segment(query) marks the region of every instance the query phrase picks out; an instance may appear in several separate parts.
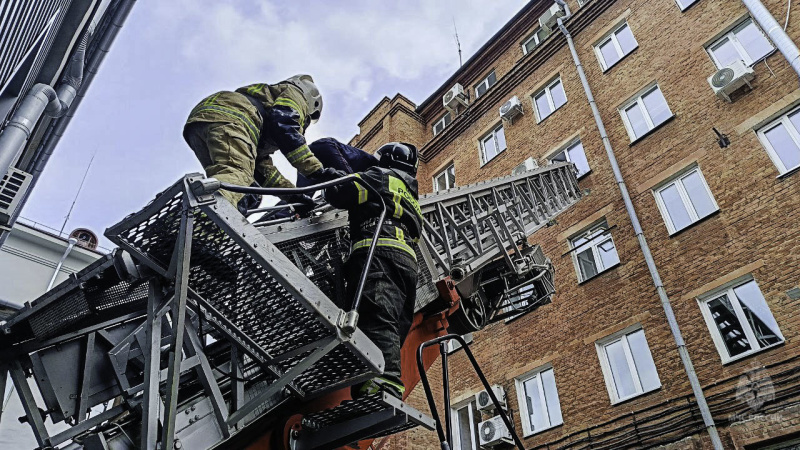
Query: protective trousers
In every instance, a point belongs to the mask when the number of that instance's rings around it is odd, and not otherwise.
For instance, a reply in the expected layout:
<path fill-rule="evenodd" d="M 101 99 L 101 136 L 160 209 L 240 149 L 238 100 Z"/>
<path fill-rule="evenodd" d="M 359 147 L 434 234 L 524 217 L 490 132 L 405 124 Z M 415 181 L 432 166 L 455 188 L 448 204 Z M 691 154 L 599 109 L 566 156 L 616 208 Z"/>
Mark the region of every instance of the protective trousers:
<path fill-rule="evenodd" d="M 401 347 L 410 329 L 414 312 L 418 268 L 416 260 L 410 255 L 402 251 L 384 247 L 377 247 L 368 273 L 359 308 L 358 328 L 362 330 L 369 339 L 373 341 L 382 352 L 385 362 L 384 377 L 400 383 L 400 353 Z M 352 253 L 344 265 L 344 269 L 348 292 L 347 299 L 353 299 L 367 254 L 367 250 L 359 250 Z M 346 311 L 351 305 L 342 305 Z"/>
<path fill-rule="evenodd" d="M 260 174 L 259 178 L 265 178 L 271 176 L 275 170 L 271 157 L 268 153 L 259 154 L 254 143 L 245 126 L 238 122 L 195 122 L 187 124 L 184 130 L 184 138 L 204 168 L 208 177 L 214 177 L 220 181 L 243 186 L 249 186 L 253 183 L 255 174 Z M 222 190 L 221 194 L 235 206 L 244 195 Z M 294 187 L 290 185 L 276 187 Z"/>

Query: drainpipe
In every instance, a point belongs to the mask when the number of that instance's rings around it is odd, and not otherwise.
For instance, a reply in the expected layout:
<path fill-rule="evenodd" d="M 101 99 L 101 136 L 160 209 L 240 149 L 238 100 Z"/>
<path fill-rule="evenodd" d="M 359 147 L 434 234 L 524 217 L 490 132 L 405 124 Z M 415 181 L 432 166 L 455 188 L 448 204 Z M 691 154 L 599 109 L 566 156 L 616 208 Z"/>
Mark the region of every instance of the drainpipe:
<path fill-rule="evenodd" d="M 789 63 L 796 73 L 800 76 L 800 50 L 790 38 L 783 28 L 770 13 L 760 0 L 742 0 L 744 5 L 759 25 L 768 35 L 781 53 Z"/>
<path fill-rule="evenodd" d="M 564 8 L 566 15 L 557 20 L 559 28 L 565 36 L 579 76 L 590 106 L 617 183 L 624 201 L 625 207 L 633 227 L 647 266 L 658 294 L 679 354 L 705 425 L 715 450 L 723 450 L 723 446 L 687 350 L 670 302 L 646 240 L 613 151 L 612 147 L 590 87 L 578 55 L 571 34 L 562 22 L 571 17 L 570 9 L 564 0 L 554 0 Z"/>
<path fill-rule="evenodd" d="M 0 135 L 0 176 L 5 175 L 23 150 L 31 135 L 36 124 L 43 115 L 54 117 L 62 117 L 70 107 L 77 94 L 77 90 L 80 86 L 82 81 L 86 46 L 88 39 L 88 33 L 84 33 L 83 37 L 77 46 L 62 82 L 57 90 L 47 84 L 39 83 L 32 87 L 15 112 L 4 131 Z"/>
<path fill-rule="evenodd" d="M 77 243 L 77 239 L 73 238 L 69 238 L 67 247 L 65 251 L 57 265 L 51 278 L 46 291 L 49 291 L 52 287 L 63 264 L 67 258 L 71 251 Z"/>
<path fill-rule="evenodd" d="M 70 122 L 93 80 L 99 68 L 130 12 L 136 0 L 121 0 L 114 13 L 110 23 L 98 38 L 100 40 L 86 64 L 84 76 L 73 103 L 64 115 L 49 125 L 48 129 L 35 155 L 29 171 L 32 175 L 31 182 L 14 214 L 9 220 L 9 227 L 15 223 L 24 205 L 35 187 L 56 145 L 64 133 L 67 126 Z M 0 230 L 0 246 L 1 248 L 10 233 L 1 231 Z M 99 24 L 99 19 L 92 24 L 92 28 Z"/>

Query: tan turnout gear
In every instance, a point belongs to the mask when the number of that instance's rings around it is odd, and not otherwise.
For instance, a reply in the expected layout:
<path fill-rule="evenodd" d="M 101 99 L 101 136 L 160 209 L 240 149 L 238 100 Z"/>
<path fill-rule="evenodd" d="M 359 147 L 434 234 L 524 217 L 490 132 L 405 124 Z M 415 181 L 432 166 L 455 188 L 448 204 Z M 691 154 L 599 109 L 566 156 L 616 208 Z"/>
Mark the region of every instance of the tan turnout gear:
<path fill-rule="evenodd" d="M 228 183 L 249 186 L 255 181 L 263 187 L 295 187 L 274 165 L 270 155 L 279 149 L 291 164 L 303 175 L 308 176 L 322 169 L 322 165 L 308 148 L 303 135 L 311 119 L 308 113 L 308 105 L 301 89 L 290 83 L 280 83 L 275 85 L 255 84 L 239 88 L 234 92 L 224 91 L 216 93 L 204 99 L 192 110 L 183 130 L 184 137 L 205 169 L 207 175 Z M 235 205 L 244 195 L 222 190 L 222 195 Z"/>

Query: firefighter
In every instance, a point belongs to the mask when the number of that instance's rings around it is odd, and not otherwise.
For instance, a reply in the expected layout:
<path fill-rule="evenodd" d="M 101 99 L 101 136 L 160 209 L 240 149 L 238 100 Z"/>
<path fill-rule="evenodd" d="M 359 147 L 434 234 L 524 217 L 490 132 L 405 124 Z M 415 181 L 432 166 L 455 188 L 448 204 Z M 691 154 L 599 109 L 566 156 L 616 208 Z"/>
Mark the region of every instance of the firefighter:
<path fill-rule="evenodd" d="M 279 149 L 300 174 L 316 182 L 328 181 L 339 176 L 338 172 L 325 169 L 309 149 L 303 134 L 309 125 L 319 119 L 322 108 L 322 98 L 310 75 L 297 75 L 277 84 L 255 84 L 239 88 L 234 92 L 222 91 L 205 98 L 192 110 L 183 130 L 183 136 L 203 166 L 207 175 L 223 182 L 245 186 L 255 184 L 265 187 L 291 188 L 295 186 L 281 174 L 274 165 L 270 154 Z M 242 211 L 254 205 L 240 205 L 244 195 L 222 190 L 222 195 Z M 309 196 L 293 195 L 284 197 L 289 203 L 301 203 L 308 209 L 313 208 L 313 202 Z"/>
<path fill-rule="evenodd" d="M 374 394 L 382 390 L 401 399 L 405 390 L 400 377 L 400 350 L 411 325 L 415 304 L 417 277 L 417 262 L 414 247 L 420 236 L 422 220 L 418 199 L 417 173 L 418 161 L 417 149 L 411 144 L 394 142 L 382 146 L 376 153 L 380 163 L 356 175 L 380 193 L 387 206 L 387 212 L 369 269 L 359 308 L 359 328 L 381 349 L 385 362 L 385 373 L 351 389 L 355 398 Z M 344 269 L 349 298 L 353 298 L 382 208 L 379 198 L 357 183 L 353 182 L 326 189 L 325 196 L 328 202 L 335 207 L 348 210 L 352 248 Z"/>

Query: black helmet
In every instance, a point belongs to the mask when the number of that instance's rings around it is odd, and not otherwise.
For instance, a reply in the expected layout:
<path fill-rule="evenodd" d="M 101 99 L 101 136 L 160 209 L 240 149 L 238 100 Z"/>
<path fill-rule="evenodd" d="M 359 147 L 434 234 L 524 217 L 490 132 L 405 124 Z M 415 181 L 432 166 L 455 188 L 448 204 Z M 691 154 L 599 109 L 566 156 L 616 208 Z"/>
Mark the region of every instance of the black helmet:
<path fill-rule="evenodd" d="M 393 168 L 404 171 L 416 177 L 418 166 L 418 153 L 417 148 L 413 145 L 408 143 L 392 142 L 383 145 L 376 151 L 375 156 L 379 158 L 381 167 Z"/>

